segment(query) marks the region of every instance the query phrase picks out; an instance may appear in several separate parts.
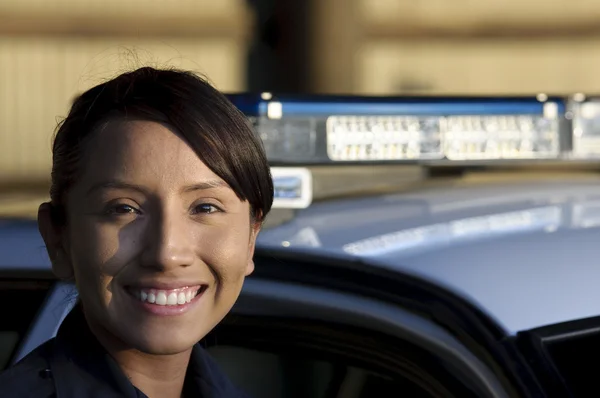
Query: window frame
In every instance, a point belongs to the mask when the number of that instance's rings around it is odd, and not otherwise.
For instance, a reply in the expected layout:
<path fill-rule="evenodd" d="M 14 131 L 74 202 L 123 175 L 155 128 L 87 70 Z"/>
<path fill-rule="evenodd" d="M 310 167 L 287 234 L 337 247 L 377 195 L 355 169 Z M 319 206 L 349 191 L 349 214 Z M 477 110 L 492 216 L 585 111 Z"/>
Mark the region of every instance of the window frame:
<path fill-rule="evenodd" d="M 333 323 L 328 320 L 309 320 L 304 318 L 251 316 L 234 314 L 225 318 L 202 342 L 206 349 L 225 347 L 275 355 L 281 359 L 326 363 L 332 366 L 333 372 L 326 397 L 337 397 L 348 379 L 347 372 L 356 376 L 356 372 L 363 375 L 371 374 L 394 381 L 398 384 L 408 383 L 433 397 L 478 397 L 454 374 L 434 355 L 407 342 L 376 332 L 365 327 L 361 328 Z M 355 396 L 363 396 L 356 389 L 364 386 L 354 381 Z M 338 378 L 343 373 L 343 377 L 336 379 L 336 370 Z"/>
<path fill-rule="evenodd" d="M 311 320 L 326 320 L 332 323 L 360 328 L 368 324 L 368 329 L 408 343 L 426 350 L 452 366 L 458 378 L 472 388 L 478 396 L 497 397 L 506 397 L 515 396 L 514 391 L 507 391 L 506 383 L 500 380 L 490 368 L 468 348 L 446 330 L 432 321 L 390 303 L 362 296 L 334 291 L 327 288 L 264 279 L 248 278 L 243 291 L 231 314 L 271 317 L 288 317 Z"/>
<path fill-rule="evenodd" d="M 548 398 L 575 397 L 569 382 L 559 368 L 565 364 L 558 364 L 551 352 L 555 343 L 571 342 L 581 337 L 594 336 L 600 339 L 600 316 L 576 320 L 549 325 L 520 332 L 510 341 L 521 353 L 525 357 L 540 383 L 548 393 Z"/>

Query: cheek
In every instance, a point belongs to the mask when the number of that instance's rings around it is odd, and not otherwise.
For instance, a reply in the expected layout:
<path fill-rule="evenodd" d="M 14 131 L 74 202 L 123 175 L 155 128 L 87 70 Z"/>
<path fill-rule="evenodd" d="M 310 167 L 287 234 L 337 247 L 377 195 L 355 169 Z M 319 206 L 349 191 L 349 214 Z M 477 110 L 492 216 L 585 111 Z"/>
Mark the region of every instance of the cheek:
<path fill-rule="evenodd" d="M 202 243 L 202 250 L 205 263 L 210 267 L 222 288 L 241 286 L 245 275 L 249 258 L 249 245 L 250 233 L 249 229 L 244 226 L 233 228 L 224 228 L 217 231 L 206 231 L 200 239 Z"/>
<path fill-rule="evenodd" d="M 99 224 L 83 220 L 72 225 L 69 236 L 71 259 L 77 279 L 77 284 L 94 284 L 103 286 L 108 284 L 113 277 L 128 263 L 135 250 L 138 241 L 135 229 L 129 228 L 117 228 L 113 226 Z"/>

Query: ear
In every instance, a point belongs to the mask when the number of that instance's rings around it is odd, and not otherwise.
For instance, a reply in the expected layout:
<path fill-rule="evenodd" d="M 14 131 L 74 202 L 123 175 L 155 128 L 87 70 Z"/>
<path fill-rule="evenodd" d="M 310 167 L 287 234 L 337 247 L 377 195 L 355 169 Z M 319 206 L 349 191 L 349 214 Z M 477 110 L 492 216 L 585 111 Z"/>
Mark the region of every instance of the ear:
<path fill-rule="evenodd" d="M 74 272 L 63 243 L 64 230 L 56 222 L 55 218 L 52 213 L 52 205 L 49 203 L 43 203 L 38 210 L 38 225 L 39 231 L 45 243 L 49 257 L 51 261 L 54 274 L 61 279 L 72 279 Z"/>
<path fill-rule="evenodd" d="M 248 250 L 248 257 L 245 275 L 248 276 L 253 273 L 255 267 L 254 262 L 254 255 L 256 243 L 256 240 L 261 228 L 261 222 L 254 222 L 251 228 L 249 245 Z"/>

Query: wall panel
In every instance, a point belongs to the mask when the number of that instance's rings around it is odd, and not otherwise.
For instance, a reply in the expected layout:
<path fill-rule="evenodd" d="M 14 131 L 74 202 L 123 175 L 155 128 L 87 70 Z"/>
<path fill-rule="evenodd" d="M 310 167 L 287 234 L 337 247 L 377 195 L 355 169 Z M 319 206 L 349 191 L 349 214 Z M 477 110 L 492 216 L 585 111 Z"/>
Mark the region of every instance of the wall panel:
<path fill-rule="evenodd" d="M 127 41 L 115 39 L 0 38 L 0 179 L 39 178 L 47 175 L 50 162 L 50 148 L 53 132 L 58 120 L 65 115 L 72 100 L 76 94 L 120 72 L 144 65 L 161 66 L 172 66 L 194 70 L 207 76 L 216 87 L 224 91 L 238 91 L 244 89 L 246 47 L 231 39 L 189 39 L 171 40 L 167 43 L 147 40 Z"/>

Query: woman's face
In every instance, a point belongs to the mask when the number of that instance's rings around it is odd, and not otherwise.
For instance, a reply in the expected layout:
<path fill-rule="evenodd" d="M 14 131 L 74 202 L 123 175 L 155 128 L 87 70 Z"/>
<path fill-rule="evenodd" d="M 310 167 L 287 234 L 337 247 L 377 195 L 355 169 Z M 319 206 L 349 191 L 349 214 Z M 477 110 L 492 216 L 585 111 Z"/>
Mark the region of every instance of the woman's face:
<path fill-rule="evenodd" d="M 207 334 L 228 312 L 238 297 L 245 277 L 253 271 L 252 260 L 258 225 L 251 222 L 249 203 L 240 200 L 228 185 L 207 167 L 180 137 L 161 124 L 143 121 L 111 122 L 103 131 L 95 133 L 87 145 L 81 175 L 67 196 L 67 226 L 58 232 L 45 234 L 47 244 L 58 246 L 61 251 L 53 263 L 58 274 L 73 273 L 88 321 L 96 334 L 149 354 L 172 354 L 186 351 Z"/>

